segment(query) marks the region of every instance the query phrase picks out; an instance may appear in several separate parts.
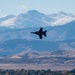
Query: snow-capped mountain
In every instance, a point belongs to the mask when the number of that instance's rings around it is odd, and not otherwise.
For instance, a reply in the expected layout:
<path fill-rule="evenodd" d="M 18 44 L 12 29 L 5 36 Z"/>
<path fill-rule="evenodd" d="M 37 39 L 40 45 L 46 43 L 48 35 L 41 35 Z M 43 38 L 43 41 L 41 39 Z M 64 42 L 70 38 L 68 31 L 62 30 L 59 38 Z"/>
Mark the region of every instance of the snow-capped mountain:
<path fill-rule="evenodd" d="M 15 17 L 15 15 L 11 15 L 13 14 L 9 15 L 8 15 L 4 17 L 0 18 L 0 26 L 8 26 L 9 23 L 10 25 L 11 19 Z"/>
<path fill-rule="evenodd" d="M 13 14 L 5 16 L 1 18 L 0 17 L 0 22 L 10 19 L 14 17 L 15 17 L 15 15 L 11 15 Z"/>
<path fill-rule="evenodd" d="M 13 28 L 22 28 L 35 27 L 41 27 L 54 26 L 63 25 L 72 21 L 75 20 L 75 15 L 73 14 L 68 14 L 64 12 L 60 12 L 47 15 L 42 13 L 35 10 L 31 10 L 26 13 L 23 13 L 16 16 L 12 15 L 7 15 L 6 17 L 0 18 L 0 26 L 3 26 Z"/>
<path fill-rule="evenodd" d="M 73 14 L 68 14 L 64 12 L 58 12 L 56 15 L 55 13 L 50 15 L 50 16 L 53 20 L 51 23 L 52 27 L 53 26 L 63 25 L 72 21 L 75 20 L 75 15 Z"/>

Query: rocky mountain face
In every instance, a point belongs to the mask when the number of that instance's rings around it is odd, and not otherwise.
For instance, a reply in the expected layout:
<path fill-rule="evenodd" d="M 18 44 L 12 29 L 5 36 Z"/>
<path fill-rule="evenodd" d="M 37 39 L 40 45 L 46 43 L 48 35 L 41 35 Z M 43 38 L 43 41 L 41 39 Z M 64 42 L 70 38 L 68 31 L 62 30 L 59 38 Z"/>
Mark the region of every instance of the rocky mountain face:
<path fill-rule="evenodd" d="M 57 51 L 47 52 L 22 52 L 14 55 L 10 57 L 4 57 L 0 58 L 0 63 L 7 64 L 7 63 L 14 64 L 37 64 L 35 65 L 40 64 L 48 64 L 54 66 L 74 66 L 75 64 L 75 50 L 55 50 Z"/>

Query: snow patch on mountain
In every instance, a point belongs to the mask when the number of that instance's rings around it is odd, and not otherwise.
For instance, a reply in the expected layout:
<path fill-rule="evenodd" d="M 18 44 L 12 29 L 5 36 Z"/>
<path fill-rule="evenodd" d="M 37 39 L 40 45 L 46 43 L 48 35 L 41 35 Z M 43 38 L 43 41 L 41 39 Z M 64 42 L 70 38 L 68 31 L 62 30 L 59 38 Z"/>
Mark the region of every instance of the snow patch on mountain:
<path fill-rule="evenodd" d="M 50 23 L 55 26 L 59 25 L 63 25 L 72 21 L 75 20 L 75 17 L 71 17 L 67 16 L 62 18 L 55 20 L 57 21 Z"/>
<path fill-rule="evenodd" d="M 2 22 L 1 25 L 2 26 L 13 26 L 15 23 L 16 18 L 14 17 L 15 18 L 8 19 Z"/>
<path fill-rule="evenodd" d="M 74 14 L 70 14 L 63 12 L 58 12 L 57 14 L 55 13 L 51 15 L 49 15 L 52 19 L 51 26 L 54 26 L 63 25 L 73 21 L 74 19 L 75 21 L 75 15 Z"/>

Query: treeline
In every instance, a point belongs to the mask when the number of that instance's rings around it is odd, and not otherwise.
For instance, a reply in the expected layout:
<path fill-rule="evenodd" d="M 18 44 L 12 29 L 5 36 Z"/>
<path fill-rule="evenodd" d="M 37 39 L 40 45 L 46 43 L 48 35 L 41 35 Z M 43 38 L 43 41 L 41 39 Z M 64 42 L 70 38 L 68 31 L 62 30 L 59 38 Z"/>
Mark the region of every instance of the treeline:
<path fill-rule="evenodd" d="M 51 71 L 50 69 L 46 70 L 23 70 L 25 69 L 17 70 L 6 70 L 0 69 L 0 75 L 75 75 L 75 69 L 74 69 L 70 71 Z"/>

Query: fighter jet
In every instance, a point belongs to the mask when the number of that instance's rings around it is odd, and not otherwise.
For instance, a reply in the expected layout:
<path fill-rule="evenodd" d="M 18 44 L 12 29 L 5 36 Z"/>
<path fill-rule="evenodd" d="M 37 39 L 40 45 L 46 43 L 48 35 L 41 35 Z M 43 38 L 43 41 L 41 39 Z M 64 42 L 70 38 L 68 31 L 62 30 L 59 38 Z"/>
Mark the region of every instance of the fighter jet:
<path fill-rule="evenodd" d="M 47 30 L 43 31 L 43 30 L 42 26 L 39 31 L 33 32 L 31 32 L 31 33 L 39 35 L 39 38 L 42 39 L 43 34 L 46 38 L 46 34 Z"/>

